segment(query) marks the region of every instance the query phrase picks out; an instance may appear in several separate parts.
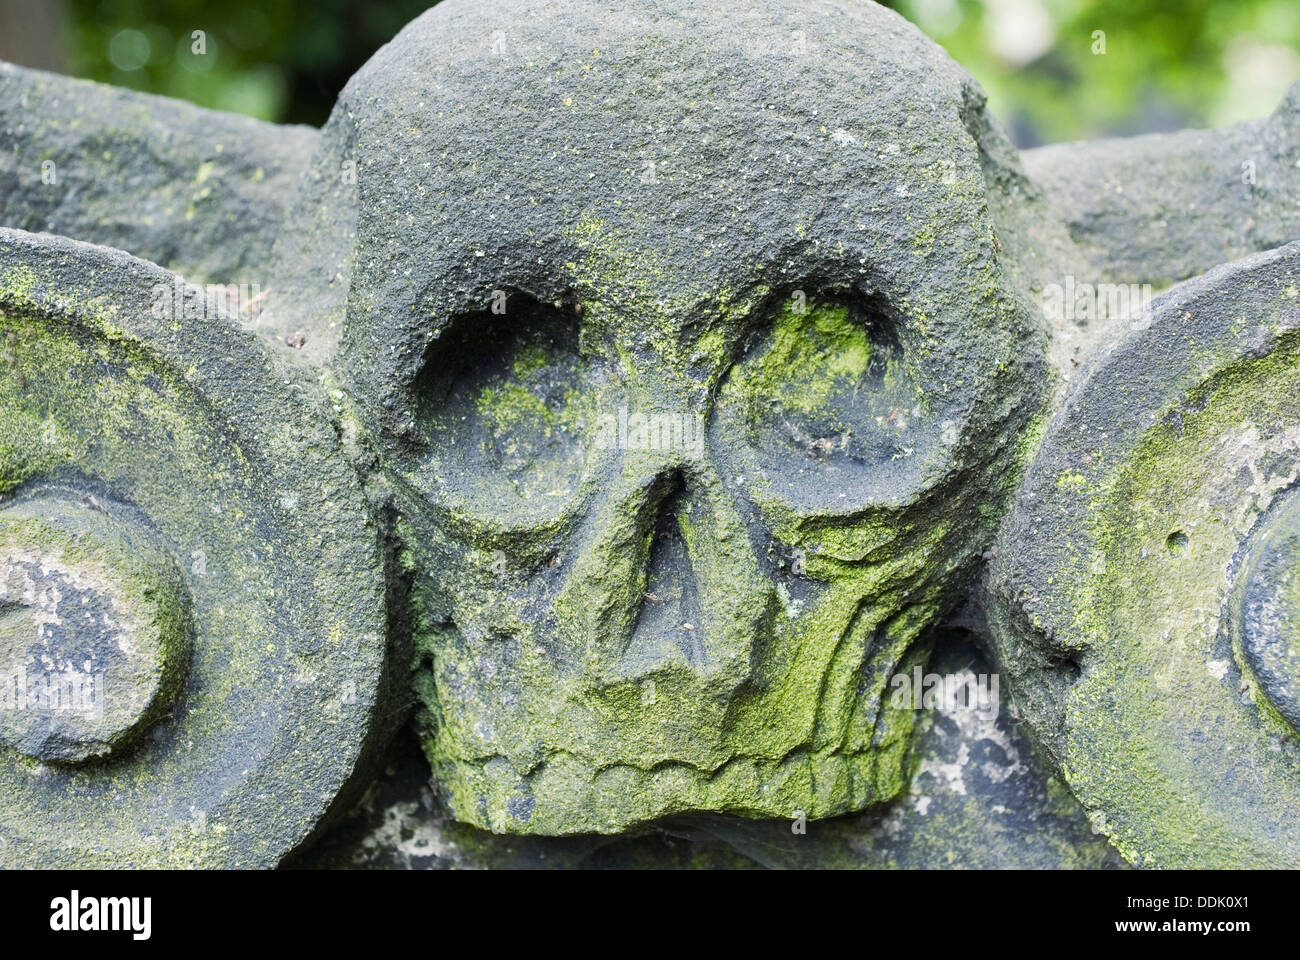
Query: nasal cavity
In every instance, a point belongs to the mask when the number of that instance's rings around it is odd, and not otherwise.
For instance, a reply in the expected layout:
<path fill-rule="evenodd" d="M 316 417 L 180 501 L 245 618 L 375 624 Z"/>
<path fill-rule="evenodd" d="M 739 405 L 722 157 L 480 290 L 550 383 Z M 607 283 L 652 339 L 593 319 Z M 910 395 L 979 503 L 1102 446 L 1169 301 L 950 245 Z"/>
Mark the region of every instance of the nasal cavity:
<path fill-rule="evenodd" d="M 705 649 L 701 623 L 699 598 L 685 531 L 689 530 L 691 505 L 686 483 L 680 473 L 672 472 L 656 481 L 648 506 L 652 518 L 644 589 L 640 608 L 624 658 L 624 667 L 635 675 L 646 672 L 673 660 L 684 660 L 690 667 L 701 667 L 705 661 Z"/>

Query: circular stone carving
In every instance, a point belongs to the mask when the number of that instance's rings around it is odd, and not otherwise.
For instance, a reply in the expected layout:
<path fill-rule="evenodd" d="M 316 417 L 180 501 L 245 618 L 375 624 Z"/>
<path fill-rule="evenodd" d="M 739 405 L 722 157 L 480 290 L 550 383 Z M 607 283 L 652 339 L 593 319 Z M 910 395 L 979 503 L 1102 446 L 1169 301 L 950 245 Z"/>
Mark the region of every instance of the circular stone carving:
<path fill-rule="evenodd" d="M 1050 427 L 1002 536 L 990 578 L 993 633 L 1020 711 L 1061 765 L 1078 797 L 1130 863 L 1167 867 L 1300 866 L 1300 736 L 1296 722 L 1296 523 L 1300 498 L 1300 243 L 1224 266 L 1172 290 L 1109 351 L 1090 364 Z"/>
<path fill-rule="evenodd" d="M 1288 724 L 1300 731 L 1300 498 L 1291 496 L 1284 511 L 1267 522 L 1244 571 L 1240 613 L 1241 653 L 1262 694 Z"/>
<path fill-rule="evenodd" d="M 177 276 L 121 253 L 71 241 L 2 230 L 0 238 L 0 557 L 9 572 L 0 628 L 9 661 L 43 655 L 31 632 L 49 615 L 76 622 L 72 602 L 98 608 L 103 620 L 83 633 L 51 634 L 53 667 L 105 665 L 105 715 L 76 727 L 8 717 L 0 753 L 0 866 L 119 867 L 267 867 L 301 843 L 356 781 L 386 730 L 386 601 L 382 536 L 317 387 L 287 370 L 212 303 L 173 300 Z M 36 594 L 64 590 L 50 611 Z"/>
<path fill-rule="evenodd" d="M 0 511 L 0 741 L 37 760 L 75 763 L 118 750 L 172 705 L 181 683 L 190 647 L 189 598 L 176 564 L 146 528 L 131 529 L 87 505 L 37 498 Z"/>

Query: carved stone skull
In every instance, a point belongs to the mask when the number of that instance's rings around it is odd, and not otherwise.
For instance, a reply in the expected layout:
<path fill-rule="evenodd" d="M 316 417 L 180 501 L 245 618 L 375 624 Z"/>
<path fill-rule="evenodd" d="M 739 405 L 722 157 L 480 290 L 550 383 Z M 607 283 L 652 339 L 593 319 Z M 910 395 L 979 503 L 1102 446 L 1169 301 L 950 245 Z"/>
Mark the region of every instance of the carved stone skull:
<path fill-rule="evenodd" d="M 890 798 L 902 790 L 912 704 L 886 685 L 925 656 L 925 628 L 957 599 L 1014 481 L 1017 442 L 1042 380 L 1040 331 L 1005 267 L 993 224 L 1007 147 L 985 116 L 979 88 L 937 47 L 894 13 L 866 3 L 735 3 L 699 16 L 684 3 L 643 15 L 586 2 L 540 8 L 448 0 L 410 25 L 347 86 L 314 161 L 323 219 L 342 225 L 350 276 L 339 371 L 361 422 L 379 446 L 416 605 L 425 747 L 456 817 L 502 832 L 603 832 L 683 810 L 824 817 Z"/>

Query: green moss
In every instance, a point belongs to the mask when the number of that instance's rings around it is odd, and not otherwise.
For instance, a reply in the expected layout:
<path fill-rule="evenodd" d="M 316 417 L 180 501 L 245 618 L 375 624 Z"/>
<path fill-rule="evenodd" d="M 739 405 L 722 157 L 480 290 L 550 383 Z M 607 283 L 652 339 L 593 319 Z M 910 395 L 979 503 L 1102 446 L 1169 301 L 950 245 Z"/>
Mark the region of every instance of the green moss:
<path fill-rule="evenodd" d="M 1292 746 L 1295 735 L 1256 702 L 1239 696 L 1240 653 L 1228 639 L 1236 614 L 1228 601 L 1239 549 L 1277 494 L 1297 481 L 1297 446 L 1284 425 L 1300 423 L 1300 336 L 1288 333 L 1274 352 L 1259 358 L 1212 363 L 1204 381 L 1170 404 L 1120 464 L 1098 458 L 1087 479 L 1069 485 L 1087 498 L 1092 549 L 1074 556 L 1071 593 L 1072 624 L 1062 643 L 1084 650 L 1083 675 L 1069 696 L 1066 774 L 1085 806 L 1106 811 L 1109 836 L 1131 862 L 1166 866 L 1271 864 L 1298 827 L 1291 812 L 1300 809 L 1300 758 Z M 1170 551 L 1166 543 L 1174 532 L 1182 535 L 1185 549 Z M 1237 672 L 1225 668 L 1235 658 Z M 1233 798 L 1251 797 L 1244 806 Z"/>
<path fill-rule="evenodd" d="M 276 450 L 251 453 L 239 445 L 228 418 L 242 415 L 236 397 L 221 397 L 214 405 L 198 396 L 185 377 L 114 323 L 111 306 L 68 304 L 66 316 L 31 310 L 41 280 L 28 270 L 0 274 L 0 342 L 13 333 L 12 357 L 0 370 L 0 497 L 22 485 L 67 476 L 92 478 L 146 516 L 184 572 L 200 616 L 190 669 L 205 681 L 187 693 L 180 744 L 148 738 L 121 761 L 59 772 L 62 791 L 36 790 L 26 764 L 12 755 L 0 762 L 0 779 L 12 792 L 4 811 L 6 836 L 30 836 L 29 823 L 40 822 L 51 845 L 66 840 L 80 865 L 221 865 L 266 859 L 257 852 L 259 828 L 236 819 L 186 822 L 184 812 L 196 804 L 206 810 L 212 792 L 232 788 L 243 773 L 228 751 L 253 714 L 272 726 L 304 689 L 284 664 L 294 664 L 309 676 L 313 654 L 279 656 L 291 644 L 302 650 L 303 639 L 284 626 L 296 622 L 310 630 L 308 618 L 289 609 L 304 585 L 336 574 L 305 568 L 304 544 L 316 543 L 330 518 L 313 517 L 314 534 L 290 524 L 267 523 L 267 506 L 285 495 L 260 465 L 276 461 Z M 311 782 L 271 785 L 268 790 L 311 792 Z M 286 407 L 285 435 L 301 435 L 302 427 Z M 23 862 L 20 849 L 0 850 L 2 862 Z M 195 769 L 214 771 L 197 795 Z M 87 824 L 93 825 L 94 849 L 83 842 Z M 295 734 L 287 727 L 278 734 L 287 743 Z M 238 750 L 249 766 L 262 761 Z"/>
<path fill-rule="evenodd" d="M 1068 470 L 1061 473 L 1057 480 L 1057 490 L 1083 490 L 1087 485 L 1087 479 L 1081 472 Z"/>
<path fill-rule="evenodd" d="M 864 472 L 894 471 L 897 491 L 845 509 L 792 507 L 757 468 L 739 495 L 708 457 L 685 451 L 585 451 L 594 467 L 561 516 L 543 525 L 494 496 L 491 518 L 439 495 L 398 497 L 418 605 L 423 746 L 455 817 L 488 829 L 516 833 L 616 832 L 643 821 L 694 809 L 773 817 L 835 815 L 893 798 L 904 790 L 913 711 L 894 709 L 883 695 L 894 669 L 924 660 L 924 629 L 955 601 L 1016 482 L 1018 462 L 1005 469 L 1025 418 L 1003 401 L 1024 368 L 1008 361 L 979 384 L 951 384 L 995 399 L 969 413 L 973 429 L 955 420 L 945 441 L 936 411 L 950 400 L 925 395 L 920 367 L 942 352 L 955 322 L 952 305 L 938 294 L 887 304 L 877 317 L 867 304 L 786 302 L 766 314 L 772 291 L 758 284 L 745 296 L 693 288 L 596 216 L 586 216 L 565 232 L 575 254 L 566 269 L 582 311 L 582 357 L 608 359 L 608 379 L 585 391 L 601 412 L 690 408 L 720 424 L 732 448 L 783 437 L 784 421 L 846 438 L 836 450 Z M 667 512 L 689 558 L 697 621 L 649 635 L 637 633 L 658 527 Z M 493 435 L 552 436 L 560 427 L 539 386 L 548 364 L 535 350 L 506 360 L 514 381 L 478 393 L 475 413 L 491 419 Z M 989 349 L 1020 358 L 1026 347 L 998 326 L 1010 324 L 995 264 L 970 262 L 969 275 L 988 311 Z M 915 464 L 944 464 L 940 443 L 956 446 L 958 433 L 971 448 L 953 469 L 882 467 L 917 454 Z M 798 584 L 758 561 L 764 546 L 773 562 L 798 546 L 807 564 Z M 950 245 L 937 222 L 916 252 L 928 256 Z M 814 472 L 824 445 L 815 443 L 805 453 Z M 495 550 L 506 556 L 500 574 L 490 570 Z M 899 343 L 894 323 L 906 324 L 907 350 Z M 592 424 L 579 420 L 574 427 L 589 441 Z M 909 443 L 909 428 L 929 445 Z"/>
<path fill-rule="evenodd" d="M 528 435 L 540 434 L 549 438 L 558 418 L 543 399 L 520 384 L 511 384 L 499 388 L 485 387 L 478 396 L 479 413 L 490 420 L 492 431 L 496 435 L 519 432 Z"/>
<path fill-rule="evenodd" d="M 566 679 L 562 664 L 551 660 L 535 625 L 518 618 L 511 689 L 529 690 L 529 696 L 509 708 L 465 696 L 483 675 L 478 653 L 455 630 L 434 625 L 429 612 L 442 606 L 438 590 L 423 590 L 421 643 L 429 668 L 419 687 L 427 712 L 425 748 L 457 817 L 497 831 L 550 833 L 621 830 L 632 823 L 690 809 L 722 810 L 753 816 L 789 817 L 798 808 L 814 818 L 835 815 L 895 796 L 906 787 L 905 760 L 913 714 L 881 703 L 888 679 L 906 656 L 924 656 L 914 641 L 946 601 L 940 587 L 913 597 L 905 615 L 891 615 L 920 564 L 915 556 L 864 567 L 813 560 L 809 570 L 832 583 L 811 608 L 792 619 L 771 600 L 772 584 L 758 573 L 745 531 L 707 509 L 678 515 L 692 555 L 712 557 L 711 569 L 701 572 L 704 594 L 724 601 L 723 608 L 702 615 L 735 627 L 710 632 L 711 667 L 704 670 L 680 660 L 625 678 L 603 676 L 598 658 L 583 661 L 584 682 Z M 648 542 L 632 516 L 604 523 L 611 549 L 589 549 L 556 607 L 564 634 L 575 637 L 604 637 L 614 611 L 639 599 Z M 773 639 L 761 645 L 752 683 L 734 689 L 727 677 L 747 674 L 754 627 L 734 612 L 757 606 L 773 610 Z M 495 586 L 485 577 L 483 583 L 458 582 L 457 606 L 473 623 L 483 616 Z M 403 534 L 429 548 L 430 532 L 406 525 Z M 618 543 L 640 543 L 638 551 L 624 553 Z M 930 543 L 943 544 L 946 533 L 937 528 Z"/>
<path fill-rule="evenodd" d="M 872 346 L 865 327 L 852 321 L 847 305 L 816 304 L 800 312 L 793 303 L 786 303 L 773 322 L 770 344 L 748 368 L 743 379 L 728 379 L 726 390 L 743 394 L 743 401 L 754 418 L 759 417 L 758 406 L 778 402 L 784 407 L 809 415 L 828 412 L 829 402 L 838 391 L 855 389 L 866 377 L 872 354 Z"/>
<path fill-rule="evenodd" d="M 524 378 L 543 369 L 553 361 L 550 353 L 539 344 L 526 344 L 516 353 L 512 366 L 516 377 Z"/>

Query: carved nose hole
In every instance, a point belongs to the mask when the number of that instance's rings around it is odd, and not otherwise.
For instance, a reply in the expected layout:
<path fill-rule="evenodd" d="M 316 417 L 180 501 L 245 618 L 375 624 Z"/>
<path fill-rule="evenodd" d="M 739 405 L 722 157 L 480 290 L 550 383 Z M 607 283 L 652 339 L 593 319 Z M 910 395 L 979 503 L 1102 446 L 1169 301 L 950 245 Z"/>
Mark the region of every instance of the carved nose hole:
<path fill-rule="evenodd" d="M 644 590 L 639 610 L 624 657 L 625 664 L 638 673 L 679 657 L 692 667 L 700 667 L 705 660 L 698 588 L 689 548 L 689 491 L 681 471 L 671 471 L 656 481 L 648 504 L 651 515 Z"/>

